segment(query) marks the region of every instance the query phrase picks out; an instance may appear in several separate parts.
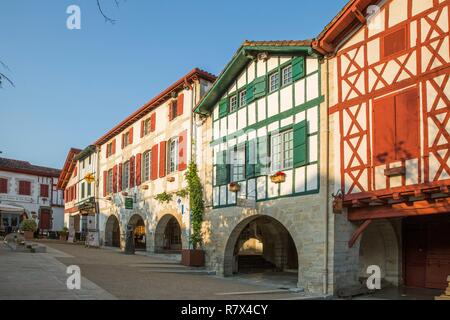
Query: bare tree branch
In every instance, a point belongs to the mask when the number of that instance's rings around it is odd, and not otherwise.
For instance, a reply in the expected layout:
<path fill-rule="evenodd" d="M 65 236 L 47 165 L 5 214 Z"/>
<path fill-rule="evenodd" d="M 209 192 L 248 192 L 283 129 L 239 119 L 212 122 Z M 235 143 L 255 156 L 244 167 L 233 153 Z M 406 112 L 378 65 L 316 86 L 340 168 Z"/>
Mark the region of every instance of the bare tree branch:
<path fill-rule="evenodd" d="M 106 23 L 107 22 L 108 22 L 112 24 L 115 24 L 116 20 L 111 18 L 103 12 L 102 6 L 100 0 L 96 0 L 98 8 L 99 11 L 104 18 Z M 118 0 L 114 0 L 115 3 L 117 7 L 119 6 L 119 2 Z"/>
<path fill-rule="evenodd" d="M 4 80 L 9 83 L 12 87 L 15 87 L 14 82 L 7 76 L 4 73 L 0 72 L 0 88 L 3 88 L 3 82 Z M 9 67 L 4 63 L 0 60 L 0 65 L 5 69 L 8 71 L 10 71 Z"/>

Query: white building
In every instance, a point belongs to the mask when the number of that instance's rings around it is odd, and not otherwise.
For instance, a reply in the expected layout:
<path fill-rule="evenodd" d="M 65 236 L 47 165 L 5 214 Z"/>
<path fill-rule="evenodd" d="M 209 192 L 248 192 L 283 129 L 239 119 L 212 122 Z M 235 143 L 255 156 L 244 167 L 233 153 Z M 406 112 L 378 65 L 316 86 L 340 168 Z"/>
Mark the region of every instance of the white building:
<path fill-rule="evenodd" d="M 26 161 L 0 158 L 0 228 L 1 232 L 17 230 L 22 219 L 34 219 L 42 233 L 46 233 L 50 231 L 59 231 L 63 228 L 64 202 L 62 191 L 58 190 L 57 186 L 60 170 L 56 169 L 33 165 Z"/>

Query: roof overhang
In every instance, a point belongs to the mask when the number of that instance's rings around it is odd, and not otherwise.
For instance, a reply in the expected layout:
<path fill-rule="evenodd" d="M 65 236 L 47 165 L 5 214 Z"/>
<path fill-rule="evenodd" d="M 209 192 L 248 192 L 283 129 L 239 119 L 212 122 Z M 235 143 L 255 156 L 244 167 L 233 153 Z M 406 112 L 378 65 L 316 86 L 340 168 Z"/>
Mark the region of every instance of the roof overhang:
<path fill-rule="evenodd" d="M 311 46 L 311 41 L 286 41 L 280 42 L 274 41 L 270 42 L 245 42 L 238 50 L 232 59 L 227 65 L 209 91 L 206 95 L 200 102 L 195 109 L 196 114 L 197 113 L 206 115 L 209 114 L 214 106 L 221 98 L 231 84 L 247 65 L 250 62 L 256 58 L 258 53 L 265 52 L 270 54 L 285 55 L 296 54 L 315 55 L 315 53 Z"/>
<path fill-rule="evenodd" d="M 67 156 L 64 166 L 58 179 L 58 186 L 57 184 L 58 189 L 62 189 L 63 191 L 66 187 L 69 181 L 73 171 L 76 164 L 75 156 L 77 156 L 82 151 L 79 149 L 71 148 Z"/>
<path fill-rule="evenodd" d="M 178 92 L 189 86 L 194 80 L 203 79 L 212 82 L 216 81 L 216 77 L 212 74 L 197 68 L 196 68 L 191 71 L 155 97 L 116 126 L 94 143 L 94 145 L 99 146 L 107 142 L 129 127 L 134 123 L 144 117 L 152 111 L 171 98 L 173 92 Z"/>
<path fill-rule="evenodd" d="M 350 0 L 347 4 L 325 28 L 313 42 L 313 48 L 317 51 L 324 55 L 333 54 L 335 51 L 338 45 L 350 31 L 360 27 L 366 23 L 366 13 L 368 6 L 383 2 L 379 0 Z"/>
<path fill-rule="evenodd" d="M 96 152 L 96 146 L 92 145 L 90 145 L 75 156 L 74 156 L 73 160 L 76 161 L 81 161 L 85 159 L 91 155 Z"/>

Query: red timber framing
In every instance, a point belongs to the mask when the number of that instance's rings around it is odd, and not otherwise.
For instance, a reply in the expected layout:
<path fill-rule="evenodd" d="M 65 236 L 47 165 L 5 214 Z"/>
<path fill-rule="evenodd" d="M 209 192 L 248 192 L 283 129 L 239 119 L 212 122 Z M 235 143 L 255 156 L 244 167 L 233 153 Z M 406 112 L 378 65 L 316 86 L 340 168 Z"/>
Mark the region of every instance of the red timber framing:
<path fill-rule="evenodd" d="M 391 4 L 398 0 L 376 1 L 352 0 L 313 42 L 314 48 L 334 61 L 337 78 L 334 83 L 337 89 L 336 104 L 330 107 L 330 115 L 336 115 L 339 122 L 341 187 L 345 194 L 345 204 L 349 208 L 349 218 L 356 221 L 391 216 L 408 216 L 414 214 L 428 214 L 434 210 L 440 212 L 444 206 L 428 200 L 435 192 L 442 196 L 442 189 L 450 186 L 450 78 L 450 39 L 449 34 L 450 14 L 450 0 L 430 0 L 431 6 L 418 10 L 417 3 L 412 0 L 402 1 L 408 5 L 402 7 L 405 19 L 397 23 L 389 22 L 394 12 L 390 12 Z M 403 94 L 403 98 L 394 101 L 399 105 L 397 112 L 409 118 L 396 121 L 392 130 L 406 137 L 406 144 L 414 151 L 400 157 L 394 157 L 388 161 L 379 161 L 376 157 L 380 148 L 376 137 L 383 126 L 376 122 L 374 111 L 378 101 Z M 369 19 L 363 21 L 357 11 L 368 17 L 368 6 L 380 4 L 382 31 L 374 32 L 368 28 Z M 405 123 L 418 116 L 417 134 L 413 126 L 412 138 L 407 134 L 413 124 Z M 418 104 L 418 114 L 411 115 L 413 102 Z M 398 146 L 394 140 L 394 154 L 398 154 Z M 422 209 L 425 204 L 419 200 L 425 201 L 430 209 Z M 398 202 L 403 203 L 406 207 L 399 207 Z M 414 163 L 414 173 L 409 167 Z M 413 205 L 418 200 L 419 209 Z M 406 97 L 406 92 L 415 92 Z M 412 143 L 416 138 L 418 146 Z"/>

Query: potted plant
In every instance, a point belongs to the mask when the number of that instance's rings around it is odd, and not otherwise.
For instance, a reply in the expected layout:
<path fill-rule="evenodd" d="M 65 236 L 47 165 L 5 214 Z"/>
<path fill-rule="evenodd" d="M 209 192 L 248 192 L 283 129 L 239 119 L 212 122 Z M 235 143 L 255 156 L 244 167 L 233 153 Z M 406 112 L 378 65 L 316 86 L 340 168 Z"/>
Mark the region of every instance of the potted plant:
<path fill-rule="evenodd" d="M 202 226 L 204 209 L 203 190 L 198 173 L 197 165 L 193 162 L 191 162 L 185 175 L 187 180 L 188 185 L 187 189 L 189 196 L 189 200 L 191 211 L 191 215 L 192 233 L 190 239 L 192 245 L 192 249 L 182 249 L 182 259 L 181 263 L 186 266 L 202 267 L 205 263 L 205 252 L 200 248 L 202 243 L 202 234 L 201 230 Z"/>
<path fill-rule="evenodd" d="M 37 225 L 35 221 L 30 219 L 26 219 L 21 222 L 20 229 L 24 234 L 25 239 L 28 240 L 33 240 L 34 238 L 34 233 L 35 233 L 37 229 Z"/>
<path fill-rule="evenodd" d="M 59 232 L 59 236 L 61 241 L 67 241 L 68 237 L 69 231 L 67 227 L 64 227 L 62 231 Z"/>
<path fill-rule="evenodd" d="M 229 185 L 229 191 L 234 192 L 235 192 L 235 193 L 240 191 L 240 184 L 237 182 L 231 182 Z"/>
<path fill-rule="evenodd" d="M 284 183 L 286 179 L 286 174 L 283 172 L 279 171 L 270 177 L 272 182 L 277 184 Z"/>

